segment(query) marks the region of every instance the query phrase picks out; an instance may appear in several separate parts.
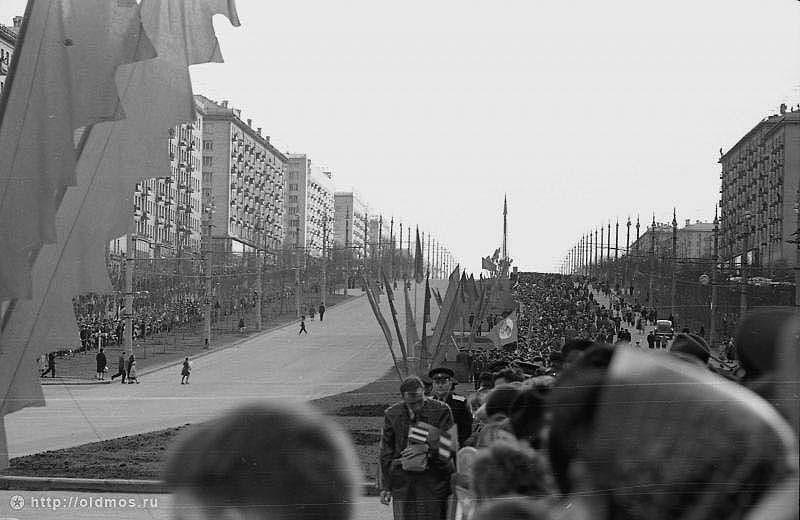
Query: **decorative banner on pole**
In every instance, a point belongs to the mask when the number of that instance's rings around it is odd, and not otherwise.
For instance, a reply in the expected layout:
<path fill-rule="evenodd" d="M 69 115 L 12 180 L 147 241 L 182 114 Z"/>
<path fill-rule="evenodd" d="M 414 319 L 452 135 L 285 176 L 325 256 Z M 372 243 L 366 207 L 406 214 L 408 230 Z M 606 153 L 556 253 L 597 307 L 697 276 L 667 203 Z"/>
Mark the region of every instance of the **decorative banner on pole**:
<path fill-rule="evenodd" d="M 372 310 L 383 332 L 392 357 L 395 368 L 401 380 L 403 379 L 403 375 L 398 365 L 396 356 L 392 344 L 392 338 L 391 331 L 379 307 L 371 288 L 371 284 L 367 278 L 363 276 L 366 294 Z"/>
<path fill-rule="evenodd" d="M 415 282 L 419 284 L 425 279 L 423 258 L 421 242 L 420 241 L 419 230 L 417 227 L 416 232 L 416 243 L 415 247 L 414 270 L 414 276 Z"/>
<path fill-rule="evenodd" d="M 194 103 L 188 65 L 222 61 L 212 22 L 214 14 L 223 14 L 235 25 L 240 25 L 233 0 L 150 0 L 139 5 L 131 1 L 108 2 L 104 0 L 29 0 L 12 78 L 0 125 L 0 164 L 18 165 L 0 173 L 0 197 L 8 203 L 0 202 L 0 296 L 20 298 L 8 312 L 0 341 L 0 417 L 25 407 L 44 405 L 38 374 L 32 368 L 38 355 L 79 341 L 72 302 L 74 295 L 111 290 L 104 258 L 107 241 L 124 233 L 131 218 L 133 185 L 142 177 L 162 176 L 170 170 L 164 144 L 169 128 L 194 120 Z M 48 201 L 20 211 L 14 208 L 32 197 Z M 20 156 L 5 157 L 20 139 L 25 143 Z M 0 435 L 0 467 L 7 465 L 7 449 Z"/>
<path fill-rule="evenodd" d="M 398 341 L 403 361 L 406 362 L 408 357 L 406 347 L 400 329 L 398 321 L 397 314 L 394 302 L 394 293 L 389 279 L 385 271 L 381 271 L 386 291 L 387 297 Z"/>
<path fill-rule="evenodd" d="M 412 356 L 419 340 L 419 336 L 416 324 L 416 320 L 410 301 L 408 286 L 405 283 L 403 284 L 405 301 L 406 327 L 406 337 L 407 349 L 410 355 Z"/>
<path fill-rule="evenodd" d="M 508 344 L 517 342 L 518 337 L 517 320 L 516 312 L 512 312 L 508 317 L 502 318 L 494 328 L 489 332 L 488 336 L 496 347 L 501 347 Z"/>

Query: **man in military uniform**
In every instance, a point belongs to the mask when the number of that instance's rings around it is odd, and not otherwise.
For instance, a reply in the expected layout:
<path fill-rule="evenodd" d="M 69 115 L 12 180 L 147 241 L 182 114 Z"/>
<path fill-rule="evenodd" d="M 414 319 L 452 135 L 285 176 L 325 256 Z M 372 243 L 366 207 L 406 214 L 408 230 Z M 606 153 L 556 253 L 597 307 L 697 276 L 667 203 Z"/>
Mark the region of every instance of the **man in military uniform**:
<path fill-rule="evenodd" d="M 433 386 L 432 397 L 447 404 L 451 409 L 457 429 L 458 446 L 461 448 L 472 433 L 472 427 L 473 417 L 465 397 L 457 394 L 453 393 L 454 381 L 454 371 L 446 367 L 438 367 L 429 371 L 428 375 L 433 381 Z"/>
<path fill-rule="evenodd" d="M 438 432 L 448 432 L 453 426 L 452 412 L 445 404 L 425 396 L 421 379 L 413 376 L 404 380 L 400 387 L 402 400 L 385 410 L 380 450 L 381 483 L 380 502 L 386 505 L 393 501 L 394 520 L 444 520 L 446 516 L 451 474 L 454 470 L 452 457 L 447 450 L 442 450 L 438 442 L 426 439 L 427 431 L 422 428 L 434 427 Z M 421 440 L 419 431 L 423 432 Z"/>

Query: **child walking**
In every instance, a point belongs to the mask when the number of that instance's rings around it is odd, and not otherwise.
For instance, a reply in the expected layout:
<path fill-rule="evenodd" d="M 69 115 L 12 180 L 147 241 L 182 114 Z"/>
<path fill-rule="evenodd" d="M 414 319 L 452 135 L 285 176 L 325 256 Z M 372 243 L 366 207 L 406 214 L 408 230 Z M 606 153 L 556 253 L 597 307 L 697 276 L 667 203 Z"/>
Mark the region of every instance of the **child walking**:
<path fill-rule="evenodd" d="M 304 333 L 308 334 L 307 333 L 305 322 L 305 315 L 301 316 L 300 329 L 298 333 L 298 335 Z"/>
<path fill-rule="evenodd" d="M 182 374 L 181 384 L 189 384 L 189 378 L 191 370 L 191 365 L 188 357 L 185 357 L 182 367 L 181 376 Z"/>

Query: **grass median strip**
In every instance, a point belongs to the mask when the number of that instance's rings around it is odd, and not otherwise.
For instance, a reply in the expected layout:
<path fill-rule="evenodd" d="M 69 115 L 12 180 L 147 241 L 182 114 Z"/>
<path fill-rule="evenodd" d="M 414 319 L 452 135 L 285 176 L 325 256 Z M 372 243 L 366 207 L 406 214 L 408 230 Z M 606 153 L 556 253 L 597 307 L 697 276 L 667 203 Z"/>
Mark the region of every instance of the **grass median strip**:
<path fill-rule="evenodd" d="M 55 450 L 12 459 L 9 467 L 0 474 L 20 476 L 147 480 L 159 478 L 171 444 L 181 434 L 193 425 L 187 424 L 178 427 L 91 443 L 66 449 Z M 362 465 L 366 480 L 376 480 L 378 471 L 378 446 L 385 408 L 397 401 L 399 384 L 392 371 L 379 380 L 352 391 L 315 400 L 310 403 L 330 416 L 350 434 Z"/>

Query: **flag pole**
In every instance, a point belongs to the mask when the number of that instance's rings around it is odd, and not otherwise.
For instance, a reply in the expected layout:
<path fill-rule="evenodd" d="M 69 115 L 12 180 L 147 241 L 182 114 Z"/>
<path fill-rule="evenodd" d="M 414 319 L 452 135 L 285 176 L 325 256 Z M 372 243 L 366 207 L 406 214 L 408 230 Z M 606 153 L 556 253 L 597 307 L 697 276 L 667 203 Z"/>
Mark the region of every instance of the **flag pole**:
<path fill-rule="evenodd" d="M 366 293 L 377 319 L 378 321 L 378 313 L 380 313 L 377 302 L 376 302 L 366 275 L 362 275 Z M 396 356 L 388 335 L 386 338 L 388 347 L 393 361 L 393 363 L 399 377 L 400 381 L 403 381 L 404 377 L 398 365 Z M 380 319 L 379 321 L 379 327 L 380 325 Z"/>
<path fill-rule="evenodd" d="M 387 298 L 389 305 L 401 353 L 405 364 L 407 367 L 408 359 L 405 342 L 400 329 L 395 305 L 394 304 L 394 294 L 389 279 L 384 271 L 382 269 L 381 273 L 386 286 Z"/>

